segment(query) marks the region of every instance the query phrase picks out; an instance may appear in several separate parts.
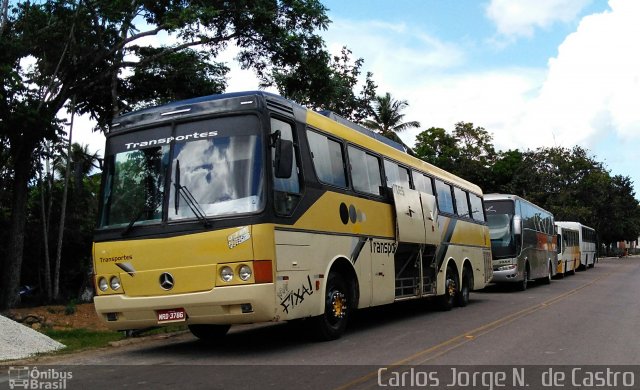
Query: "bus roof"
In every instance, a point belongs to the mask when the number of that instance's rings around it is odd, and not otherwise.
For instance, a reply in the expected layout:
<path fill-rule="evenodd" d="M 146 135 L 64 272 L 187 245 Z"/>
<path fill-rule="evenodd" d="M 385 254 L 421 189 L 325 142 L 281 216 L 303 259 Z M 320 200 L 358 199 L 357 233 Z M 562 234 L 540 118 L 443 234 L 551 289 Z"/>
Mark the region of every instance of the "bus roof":
<path fill-rule="evenodd" d="M 574 229 L 586 228 L 589 229 L 594 230 L 594 229 L 590 227 L 574 221 L 556 221 L 556 226 Z"/>
<path fill-rule="evenodd" d="M 511 194 L 503 194 L 491 193 L 485 195 L 484 198 L 485 202 L 495 200 L 514 200 L 512 201 L 519 200 L 525 202 L 543 211 L 552 215 L 552 213 L 545 209 L 517 195 Z"/>

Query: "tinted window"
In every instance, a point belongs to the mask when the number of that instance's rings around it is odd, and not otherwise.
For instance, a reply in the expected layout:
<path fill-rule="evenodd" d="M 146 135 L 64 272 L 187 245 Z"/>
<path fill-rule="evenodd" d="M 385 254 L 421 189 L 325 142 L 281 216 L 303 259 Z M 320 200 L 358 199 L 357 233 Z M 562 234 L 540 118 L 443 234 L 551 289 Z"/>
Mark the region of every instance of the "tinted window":
<path fill-rule="evenodd" d="M 275 178 L 275 170 L 271 173 L 274 181 L 274 202 L 276 211 L 281 214 L 291 214 L 300 197 L 299 173 L 296 155 L 296 150 L 294 150 L 294 157 L 292 167 L 292 175 L 288 178 Z M 284 140 L 294 141 L 293 134 L 292 127 L 289 123 L 273 118 L 271 120 L 271 135 L 280 130 L 280 137 Z M 275 144 L 271 146 L 272 164 L 275 160 Z M 294 142 L 294 149 L 297 144 Z"/>
<path fill-rule="evenodd" d="M 325 183 L 342 187 L 346 187 L 346 177 L 344 167 L 344 157 L 340 143 L 330 139 L 325 136 L 308 130 L 307 135 L 315 170 L 319 180 Z"/>
<path fill-rule="evenodd" d="M 471 205 L 471 211 L 473 219 L 479 221 L 485 221 L 485 219 L 483 211 L 482 201 L 480 197 L 474 194 L 469 194 L 470 201 Z"/>
<path fill-rule="evenodd" d="M 379 160 L 377 157 L 349 145 L 348 149 L 349 159 L 351 166 L 351 176 L 354 189 L 358 191 L 378 195 L 380 195 L 381 177 Z"/>
<path fill-rule="evenodd" d="M 459 216 L 468 218 L 470 217 L 467 196 L 466 192 L 458 188 L 454 188 L 454 193 L 457 213 Z"/>
<path fill-rule="evenodd" d="M 384 160 L 384 165 L 387 182 L 387 186 L 391 187 L 395 184 L 402 187 L 406 188 L 410 188 L 409 170 L 397 164 L 387 160 Z"/>
<path fill-rule="evenodd" d="M 436 186 L 438 205 L 440 211 L 446 213 L 454 213 L 453 202 L 451 191 L 451 186 L 439 180 L 435 180 Z"/>
<path fill-rule="evenodd" d="M 417 171 L 412 171 L 415 189 L 419 191 L 433 195 L 433 190 L 431 180 L 430 178 Z"/>

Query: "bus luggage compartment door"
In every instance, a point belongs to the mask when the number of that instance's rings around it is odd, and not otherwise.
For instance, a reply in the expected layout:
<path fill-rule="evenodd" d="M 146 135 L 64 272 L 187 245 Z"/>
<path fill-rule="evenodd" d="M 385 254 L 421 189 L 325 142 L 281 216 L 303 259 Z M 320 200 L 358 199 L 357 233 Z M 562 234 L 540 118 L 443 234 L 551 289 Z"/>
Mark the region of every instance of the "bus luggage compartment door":
<path fill-rule="evenodd" d="M 399 242 L 438 245 L 440 241 L 440 234 L 437 225 L 437 208 L 434 196 L 414 190 L 394 185 L 393 191 L 396 219 L 397 241 Z"/>

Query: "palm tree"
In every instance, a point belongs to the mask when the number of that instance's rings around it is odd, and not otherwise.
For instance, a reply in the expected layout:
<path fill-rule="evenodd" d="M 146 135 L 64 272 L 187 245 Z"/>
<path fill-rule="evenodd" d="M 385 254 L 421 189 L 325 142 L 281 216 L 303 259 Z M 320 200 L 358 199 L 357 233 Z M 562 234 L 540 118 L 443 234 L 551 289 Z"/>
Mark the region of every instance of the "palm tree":
<path fill-rule="evenodd" d="M 400 113 L 408 106 L 407 100 L 397 100 L 392 98 L 391 94 L 387 92 L 384 96 L 378 96 L 375 98 L 372 116 L 373 120 L 366 120 L 363 124 L 373 130 L 376 130 L 384 136 L 397 142 L 402 142 L 396 133 L 410 128 L 419 128 L 421 124 L 417 121 L 403 122 L 404 114 Z"/>

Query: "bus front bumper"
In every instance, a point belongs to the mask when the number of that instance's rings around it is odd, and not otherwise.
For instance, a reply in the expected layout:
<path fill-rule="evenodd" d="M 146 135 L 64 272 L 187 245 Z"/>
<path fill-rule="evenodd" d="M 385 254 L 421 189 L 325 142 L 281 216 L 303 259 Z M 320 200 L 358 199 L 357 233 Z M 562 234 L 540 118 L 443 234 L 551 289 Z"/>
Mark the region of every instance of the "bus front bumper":
<path fill-rule="evenodd" d="M 523 277 L 522 273 L 518 271 L 517 267 L 509 270 L 493 270 L 493 276 L 491 280 L 492 283 L 502 283 L 517 282 L 522 281 Z"/>
<path fill-rule="evenodd" d="M 96 312 L 110 330 L 121 330 L 140 329 L 170 324 L 241 324 L 272 321 L 277 320 L 274 294 L 275 288 L 273 283 L 251 285 L 219 287 L 206 292 L 188 293 L 171 295 L 140 297 L 129 297 L 124 294 L 96 296 L 94 300 Z M 183 320 L 164 323 L 158 322 L 158 311 L 184 309 L 186 316 Z"/>

